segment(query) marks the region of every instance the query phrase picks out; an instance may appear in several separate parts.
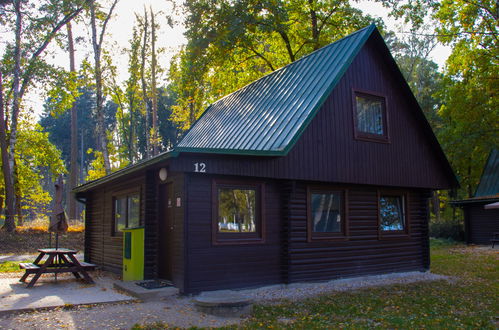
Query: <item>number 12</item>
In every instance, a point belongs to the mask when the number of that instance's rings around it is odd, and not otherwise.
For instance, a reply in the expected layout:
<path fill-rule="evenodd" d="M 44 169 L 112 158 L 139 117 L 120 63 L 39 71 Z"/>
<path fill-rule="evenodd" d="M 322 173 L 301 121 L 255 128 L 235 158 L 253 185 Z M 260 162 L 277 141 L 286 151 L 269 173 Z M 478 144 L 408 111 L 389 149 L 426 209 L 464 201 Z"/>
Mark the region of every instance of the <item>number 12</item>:
<path fill-rule="evenodd" d="M 206 164 L 204 163 L 194 163 L 194 172 L 196 172 L 205 173 L 206 171 Z"/>

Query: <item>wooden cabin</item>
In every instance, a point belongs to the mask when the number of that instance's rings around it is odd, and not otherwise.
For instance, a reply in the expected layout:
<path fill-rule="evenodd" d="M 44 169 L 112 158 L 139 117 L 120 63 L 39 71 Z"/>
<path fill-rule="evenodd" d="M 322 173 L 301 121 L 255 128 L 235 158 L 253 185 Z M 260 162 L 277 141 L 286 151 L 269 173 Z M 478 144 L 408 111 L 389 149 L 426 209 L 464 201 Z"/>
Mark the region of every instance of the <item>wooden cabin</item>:
<path fill-rule="evenodd" d="M 473 198 L 450 202 L 463 209 L 465 225 L 465 239 L 468 244 L 490 244 L 495 232 L 499 234 L 499 149 L 496 148 L 491 151 L 483 171 L 478 185 Z"/>
<path fill-rule="evenodd" d="M 123 271 L 123 227 L 139 226 L 144 228 L 144 279 L 162 278 L 171 280 L 183 293 L 309 281 L 319 281 L 360 275 L 425 270 L 429 269 L 428 202 L 432 190 L 457 187 L 456 178 L 423 113 L 376 27 L 371 25 L 267 75 L 210 105 L 174 149 L 76 188 L 76 197 L 86 204 L 85 259 L 115 273 Z"/>

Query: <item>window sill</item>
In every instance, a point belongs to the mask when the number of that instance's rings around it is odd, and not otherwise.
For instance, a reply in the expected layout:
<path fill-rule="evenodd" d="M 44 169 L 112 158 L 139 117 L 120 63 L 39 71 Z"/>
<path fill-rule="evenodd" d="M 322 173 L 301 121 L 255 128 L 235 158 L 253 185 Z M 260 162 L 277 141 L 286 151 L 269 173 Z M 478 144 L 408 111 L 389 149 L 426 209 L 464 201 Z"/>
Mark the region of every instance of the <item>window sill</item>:
<path fill-rule="evenodd" d="M 308 237 L 308 242 L 323 242 L 342 241 L 348 241 L 349 239 L 347 236 L 343 235 L 332 235 L 328 236 L 324 235 L 326 236 L 314 236 Z"/>
<path fill-rule="evenodd" d="M 356 134 L 355 139 L 359 141 L 368 142 L 373 142 L 380 143 L 389 144 L 391 143 L 388 137 L 384 136 L 371 135 L 363 134 Z"/>
<path fill-rule="evenodd" d="M 406 232 L 385 232 L 383 233 L 379 233 L 378 238 L 378 240 L 401 240 L 405 239 L 410 238 L 410 235 Z"/>
<path fill-rule="evenodd" d="M 262 238 L 218 238 L 211 243 L 215 246 L 218 245 L 241 245 L 260 244 L 264 244 L 265 240 Z"/>

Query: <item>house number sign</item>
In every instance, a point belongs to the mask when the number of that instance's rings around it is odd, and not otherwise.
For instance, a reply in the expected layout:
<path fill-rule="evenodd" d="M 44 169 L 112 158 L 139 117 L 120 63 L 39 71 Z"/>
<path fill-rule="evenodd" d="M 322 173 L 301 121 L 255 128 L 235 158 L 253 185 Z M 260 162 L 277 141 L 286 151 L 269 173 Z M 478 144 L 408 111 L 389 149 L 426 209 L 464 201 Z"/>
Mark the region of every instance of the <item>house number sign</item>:
<path fill-rule="evenodd" d="M 206 171 L 206 164 L 201 162 L 202 163 L 194 163 L 194 172 L 205 173 Z"/>

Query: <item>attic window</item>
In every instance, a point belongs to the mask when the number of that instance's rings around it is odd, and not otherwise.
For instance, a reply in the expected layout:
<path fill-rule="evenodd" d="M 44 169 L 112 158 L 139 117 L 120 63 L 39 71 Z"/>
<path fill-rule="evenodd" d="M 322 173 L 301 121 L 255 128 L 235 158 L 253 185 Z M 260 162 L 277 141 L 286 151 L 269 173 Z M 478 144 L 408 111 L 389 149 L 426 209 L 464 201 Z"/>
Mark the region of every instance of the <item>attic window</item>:
<path fill-rule="evenodd" d="M 355 138 L 362 140 L 371 140 L 379 142 L 388 142 L 386 108 L 386 102 L 384 97 L 382 96 L 361 92 L 354 92 L 354 114 L 355 134 Z"/>

